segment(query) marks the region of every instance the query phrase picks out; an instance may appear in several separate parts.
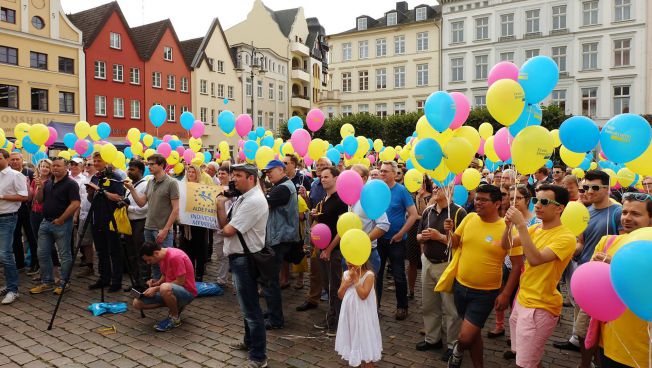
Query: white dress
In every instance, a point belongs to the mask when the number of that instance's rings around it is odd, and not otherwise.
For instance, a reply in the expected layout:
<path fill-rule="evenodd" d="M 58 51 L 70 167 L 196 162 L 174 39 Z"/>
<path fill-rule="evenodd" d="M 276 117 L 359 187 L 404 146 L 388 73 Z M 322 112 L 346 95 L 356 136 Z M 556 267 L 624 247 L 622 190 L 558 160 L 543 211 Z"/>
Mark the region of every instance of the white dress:
<path fill-rule="evenodd" d="M 335 344 L 335 351 L 345 360 L 347 360 L 350 366 L 358 366 L 365 362 L 376 362 L 381 359 L 382 347 L 382 340 L 377 310 L 377 305 L 375 288 L 372 289 L 367 298 L 363 301 L 358 295 L 353 284 L 346 291 L 341 306 Z M 361 285 L 369 275 L 373 275 L 372 271 L 368 271 L 358 280 Z M 348 269 L 342 277 L 346 278 L 350 277 Z"/>

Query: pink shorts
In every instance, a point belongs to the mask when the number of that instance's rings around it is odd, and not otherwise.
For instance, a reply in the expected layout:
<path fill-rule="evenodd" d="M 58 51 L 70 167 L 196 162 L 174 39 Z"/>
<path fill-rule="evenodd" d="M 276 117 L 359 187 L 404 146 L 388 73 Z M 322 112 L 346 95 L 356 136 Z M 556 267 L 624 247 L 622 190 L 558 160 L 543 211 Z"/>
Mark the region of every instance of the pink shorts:
<path fill-rule="evenodd" d="M 519 367 L 526 368 L 536 368 L 544 354 L 544 348 L 548 339 L 552 334 L 560 317 L 554 315 L 543 309 L 536 309 L 523 307 L 516 301 L 510 317 L 510 324 L 511 346 L 512 350 L 516 352 L 516 363 Z"/>

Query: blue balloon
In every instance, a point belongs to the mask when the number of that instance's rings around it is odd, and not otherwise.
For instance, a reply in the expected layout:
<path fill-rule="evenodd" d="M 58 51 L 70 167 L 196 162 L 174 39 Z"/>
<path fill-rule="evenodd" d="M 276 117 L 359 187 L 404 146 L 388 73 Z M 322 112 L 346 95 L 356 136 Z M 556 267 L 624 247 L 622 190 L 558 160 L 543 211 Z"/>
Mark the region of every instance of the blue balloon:
<path fill-rule="evenodd" d="M 488 170 L 492 172 L 496 171 L 499 166 L 500 165 L 498 165 L 489 159 L 487 157 L 485 160 L 485 166 Z"/>
<path fill-rule="evenodd" d="M 293 116 L 288 120 L 288 124 L 287 126 L 290 133 L 291 135 L 295 130 L 299 129 L 302 129 L 304 125 L 303 126 L 303 122 L 301 118 L 297 116 Z"/>
<path fill-rule="evenodd" d="M 204 163 L 209 163 L 211 161 L 212 157 L 211 153 L 207 151 L 205 151 L 203 152 L 204 158 Z"/>
<path fill-rule="evenodd" d="M 515 138 L 520 131 L 529 126 L 537 125 L 541 125 L 542 119 L 542 109 L 536 104 L 525 106 L 521 114 L 517 120 L 508 128 L 511 135 Z"/>
<path fill-rule="evenodd" d="M 469 193 L 468 192 L 466 188 L 462 185 L 455 185 L 454 189 L 453 198 L 453 202 L 459 206 L 463 206 L 467 201 Z"/>
<path fill-rule="evenodd" d="M 420 140 L 414 148 L 414 152 L 417 163 L 427 170 L 433 170 L 437 168 L 441 162 L 443 155 L 441 147 L 437 141 L 431 138 L 426 138 L 421 140 Z"/>
<path fill-rule="evenodd" d="M 528 183 L 531 185 L 535 184 L 534 183 L 534 179 L 533 176 L 530 176 L 528 179 Z"/>
<path fill-rule="evenodd" d="M 248 140 L 256 141 L 255 140 L 257 139 L 257 135 L 256 135 L 255 131 L 250 131 L 247 135 Z"/>
<path fill-rule="evenodd" d="M 586 157 L 585 157 L 583 161 L 582 161 L 578 167 L 585 171 L 589 170 L 590 168 L 591 160 Z"/>
<path fill-rule="evenodd" d="M 557 64 L 549 57 L 540 55 L 532 58 L 525 62 L 520 69 L 519 74 L 518 81 L 525 93 L 525 101 L 531 104 L 535 104 L 545 99 L 552 91 L 557 84 L 559 76 L 559 70 Z"/>
<path fill-rule="evenodd" d="M 111 130 L 111 128 L 109 124 L 105 122 L 101 122 L 97 127 L 97 132 L 98 136 L 102 139 L 106 139 L 110 136 Z"/>
<path fill-rule="evenodd" d="M 86 158 L 90 156 L 92 154 L 94 150 L 94 146 L 92 142 L 90 140 L 86 139 L 87 145 L 88 147 L 86 152 L 80 155 L 85 158 Z"/>
<path fill-rule="evenodd" d="M 64 143 L 66 147 L 70 148 L 68 149 L 73 149 L 77 139 L 76 135 L 73 133 L 68 133 L 64 135 L 63 140 Z"/>
<path fill-rule="evenodd" d="M 342 145 L 343 145 L 344 152 L 350 156 L 354 155 L 358 148 L 358 142 L 356 138 L 352 135 L 349 135 L 343 139 Z"/>
<path fill-rule="evenodd" d="M 160 105 L 155 105 L 150 108 L 149 113 L 149 118 L 151 123 L 157 128 L 163 125 L 167 118 L 167 113 L 164 107 Z"/>
<path fill-rule="evenodd" d="M 145 170 L 143 174 L 144 177 L 149 176 L 151 174 L 149 170 L 149 167 L 147 166 L 145 166 Z"/>
<path fill-rule="evenodd" d="M 428 96 L 424 108 L 425 115 L 428 122 L 433 128 L 439 132 L 442 132 L 448 129 L 455 116 L 456 108 L 454 100 L 447 92 L 441 91 L 437 91 Z"/>
<path fill-rule="evenodd" d="M 652 138 L 652 130 L 649 124 L 643 117 L 633 114 L 621 114 L 614 117 L 607 122 L 600 133 L 600 143 L 603 151 L 610 161 L 621 163 L 626 163 L 639 157 L 650 145 Z"/>
<path fill-rule="evenodd" d="M 193 114 L 188 111 L 186 111 L 181 114 L 180 119 L 180 123 L 182 127 L 186 130 L 190 130 L 193 127 L 195 119 Z"/>
<path fill-rule="evenodd" d="M 29 153 L 34 154 L 39 151 L 39 146 L 33 143 L 32 142 L 30 137 L 29 136 L 25 136 L 22 141 L 22 145 L 24 150 Z"/>
<path fill-rule="evenodd" d="M 342 144 L 337 144 L 334 148 L 338 150 L 339 153 L 344 153 L 344 149 Z"/>
<path fill-rule="evenodd" d="M 409 170 L 413 169 L 415 168 L 411 158 L 408 158 L 405 163 L 406 165 L 406 169 Z"/>
<path fill-rule="evenodd" d="M 623 246 L 614 256 L 611 262 L 611 280 L 615 290 L 620 298 L 634 314 L 645 321 L 652 322 L 652 283 L 649 282 L 650 265 L 652 264 L 652 241 L 648 240 L 637 240 Z"/>
<path fill-rule="evenodd" d="M 271 136 L 266 136 L 260 141 L 261 146 L 266 146 L 272 148 L 273 148 L 274 144 L 274 138 Z"/>
<path fill-rule="evenodd" d="M 600 133 L 597 125 L 590 119 L 584 116 L 574 116 L 565 120 L 561 125 L 559 129 L 559 138 L 563 146 L 573 152 L 581 153 L 590 151 L 596 146 L 600 138 Z"/>
<path fill-rule="evenodd" d="M 141 131 L 139 140 L 142 141 L 147 134 L 146 132 L 142 132 Z"/>
<path fill-rule="evenodd" d="M 224 98 L 223 102 L 226 106 L 229 102 L 228 98 Z"/>
<path fill-rule="evenodd" d="M 48 158 L 47 154 L 43 152 L 39 151 L 40 152 L 36 152 L 32 157 L 32 162 L 34 165 L 38 165 L 38 162 L 44 159 Z"/>
<path fill-rule="evenodd" d="M 340 160 L 340 153 L 337 149 L 333 148 L 332 148 L 328 150 L 327 149 L 326 156 L 333 164 L 334 165 L 338 165 Z"/>
<path fill-rule="evenodd" d="M 255 131 L 257 137 L 262 138 L 265 134 L 265 129 L 262 127 L 257 127 Z"/>
<path fill-rule="evenodd" d="M 178 147 L 182 145 L 182 142 L 178 140 L 170 140 L 168 143 L 174 151 L 177 147 Z"/>
<path fill-rule="evenodd" d="M 549 160 L 545 163 L 545 167 L 550 169 L 551 168 L 553 167 L 553 162 L 550 160 Z"/>
<path fill-rule="evenodd" d="M 126 147 L 124 151 L 125 158 L 129 159 L 133 158 L 133 153 L 131 147 Z"/>
<path fill-rule="evenodd" d="M 374 220 L 380 217 L 388 209 L 391 199 L 391 193 L 389 188 L 383 181 L 376 179 L 371 179 L 363 187 L 360 198 L 360 202 L 363 209 L 368 218 Z"/>
<path fill-rule="evenodd" d="M 235 118 L 234 113 L 228 110 L 226 110 L 221 112 L 218 116 L 218 124 L 220 128 L 223 132 L 228 133 L 232 132 L 235 127 Z"/>
<path fill-rule="evenodd" d="M 249 140 L 245 142 L 243 146 L 245 157 L 251 160 L 255 159 L 255 155 L 259 147 L 257 143 L 253 140 Z"/>
<path fill-rule="evenodd" d="M 367 138 L 367 141 L 369 145 L 369 148 L 367 152 L 368 154 L 373 148 L 373 141 L 369 138 Z"/>
<path fill-rule="evenodd" d="M 406 144 L 408 144 L 413 137 L 411 136 L 407 137 L 406 136 L 405 143 Z"/>

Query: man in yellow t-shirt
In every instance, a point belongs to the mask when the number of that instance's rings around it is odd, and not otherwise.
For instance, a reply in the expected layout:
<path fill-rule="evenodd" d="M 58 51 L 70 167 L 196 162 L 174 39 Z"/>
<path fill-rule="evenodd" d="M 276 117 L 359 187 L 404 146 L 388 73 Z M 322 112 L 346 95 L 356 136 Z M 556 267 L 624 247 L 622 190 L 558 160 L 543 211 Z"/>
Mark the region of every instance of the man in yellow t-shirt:
<path fill-rule="evenodd" d="M 649 346 L 648 341 L 647 322 L 637 316 L 628 308 L 619 318 L 611 322 L 601 324 L 600 355 L 602 363 L 602 368 L 633 367 L 642 367 L 648 365 Z M 621 222 L 624 234 L 628 234 L 637 229 L 652 226 L 652 195 L 644 193 L 624 193 L 623 198 L 623 205 L 621 217 Z M 624 245 L 628 244 L 627 235 L 621 235 L 611 239 L 607 236 L 603 237 L 596 246 L 592 260 L 610 263 L 612 258 Z"/>
<path fill-rule="evenodd" d="M 459 248 L 460 256 L 453 291 L 454 300 L 458 315 L 463 321 L 458 341 L 453 345 L 453 352 L 448 361 L 448 368 L 457 368 L 461 366 L 463 351 L 469 350 L 474 367 L 479 368 L 483 367 L 483 346 L 481 330 L 493 309 L 504 310 L 508 307 L 510 297 L 515 289 L 523 262 L 521 247 L 515 247 L 510 250 L 501 248 L 501 237 L 506 227 L 505 222 L 499 215 L 502 196 L 500 189 L 492 185 L 483 185 L 477 188 L 474 204 L 476 212 L 466 216 L 456 230 L 452 238 L 452 248 Z M 513 265 L 513 269 L 505 286 L 501 291 L 503 263 L 508 253 Z"/>
<path fill-rule="evenodd" d="M 522 213 L 513 206 L 507 211 L 506 220 L 508 228 L 513 224 L 518 232 L 518 241 L 526 258 L 524 271 L 520 278 L 520 287 L 510 319 L 511 348 L 516 354 L 517 367 L 530 368 L 538 367 L 544 352 L 544 346 L 556 327 L 562 308 L 563 298 L 556 287 L 575 250 L 576 240 L 572 232 L 562 225 L 560 217 L 569 200 L 569 191 L 562 187 L 543 183 L 537 189 L 537 196 L 533 199 L 536 216 L 542 223 L 528 228 Z M 508 248 L 509 236 L 504 236 L 503 248 Z"/>

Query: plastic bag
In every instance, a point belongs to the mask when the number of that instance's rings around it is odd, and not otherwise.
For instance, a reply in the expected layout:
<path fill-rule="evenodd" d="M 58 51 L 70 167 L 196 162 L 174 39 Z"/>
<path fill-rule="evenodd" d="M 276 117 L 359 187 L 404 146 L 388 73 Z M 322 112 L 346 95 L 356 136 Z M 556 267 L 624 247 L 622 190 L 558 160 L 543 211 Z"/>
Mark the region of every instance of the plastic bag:
<path fill-rule="evenodd" d="M 196 287 L 198 292 L 197 297 L 216 296 L 222 295 L 224 292 L 220 286 L 216 284 L 203 282 L 196 282 Z"/>
<path fill-rule="evenodd" d="M 102 302 L 100 303 L 94 303 L 88 306 L 87 310 L 91 311 L 94 316 L 99 316 L 105 313 L 113 313 L 111 314 L 123 313 L 127 311 L 127 304 L 123 302 L 113 303 Z"/>

